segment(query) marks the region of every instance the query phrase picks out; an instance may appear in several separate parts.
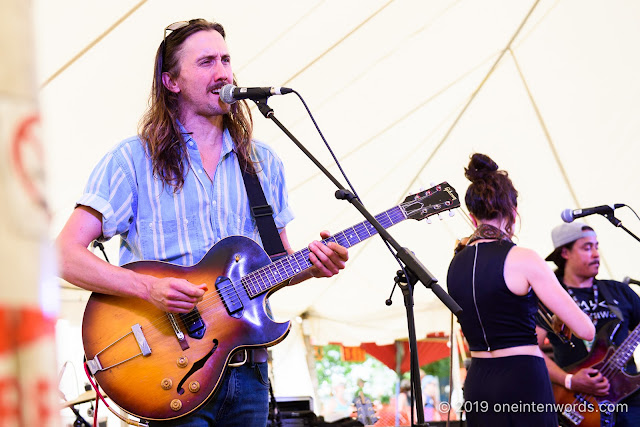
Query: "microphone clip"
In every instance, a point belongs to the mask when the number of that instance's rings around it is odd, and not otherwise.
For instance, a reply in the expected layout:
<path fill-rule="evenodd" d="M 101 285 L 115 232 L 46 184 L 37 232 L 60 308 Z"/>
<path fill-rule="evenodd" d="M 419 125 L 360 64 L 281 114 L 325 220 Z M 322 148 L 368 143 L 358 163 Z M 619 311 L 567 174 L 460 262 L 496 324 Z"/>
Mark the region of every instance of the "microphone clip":
<path fill-rule="evenodd" d="M 613 209 L 609 212 L 603 213 L 600 214 L 603 216 L 616 227 L 621 227 L 622 223 L 619 219 L 615 217 Z"/>
<path fill-rule="evenodd" d="M 254 102 L 257 106 L 262 115 L 266 118 L 270 118 L 274 113 L 274 111 L 271 107 L 267 105 L 268 97 L 264 97 L 266 98 L 257 99 L 253 99 Z"/>

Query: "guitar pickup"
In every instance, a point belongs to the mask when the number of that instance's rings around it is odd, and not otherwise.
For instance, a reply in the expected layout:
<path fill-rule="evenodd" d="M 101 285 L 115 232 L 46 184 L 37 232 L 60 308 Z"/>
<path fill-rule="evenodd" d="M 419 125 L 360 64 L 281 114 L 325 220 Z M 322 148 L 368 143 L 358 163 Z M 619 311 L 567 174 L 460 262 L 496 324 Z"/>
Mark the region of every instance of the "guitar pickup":
<path fill-rule="evenodd" d="M 233 317 L 240 318 L 242 309 L 244 308 L 239 296 L 232 282 L 227 277 L 219 277 L 216 279 L 215 286 L 217 291 L 229 314 Z"/>
<path fill-rule="evenodd" d="M 183 322 L 186 328 L 188 336 L 192 338 L 198 339 L 202 339 L 206 331 L 206 327 L 202 318 L 196 306 L 191 312 L 187 313 L 180 313 L 179 315 Z"/>

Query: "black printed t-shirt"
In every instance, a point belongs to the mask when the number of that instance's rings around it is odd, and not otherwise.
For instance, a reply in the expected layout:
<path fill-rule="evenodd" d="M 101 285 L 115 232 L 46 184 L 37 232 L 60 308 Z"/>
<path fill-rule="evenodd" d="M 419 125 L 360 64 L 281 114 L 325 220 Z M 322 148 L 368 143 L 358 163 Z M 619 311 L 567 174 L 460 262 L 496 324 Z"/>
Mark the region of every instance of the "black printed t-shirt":
<path fill-rule="evenodd" d="M 612 322 L 618 322 L 617 317 L 607 307 L 607 303 L 602 287 L 606 286 L 612 299 L 612 303 L 620 309 L 623 318 L 623 322 L 614 334 L 612 341 L 617 348 L 628 335 L 630 330 L 634 329 L 640 322 L 640 298 L 629 286 L 619 282 L 610 280 L 597 280 L 593 281 L 598 287 L 598 301 L 596 302 L 593 288 L 570 288 L 580 307 L 592 320 L 596 327 L 596 334 Z M 585 358 L 588 354 L 587 348 L 581 340 L 573 335 L 572 340 L 576 348 L 562 342 L 555 334 L 551 333 L 545 323 L 538 316 L 536 320 L 538 325 L 550 332 L 547 336 L 553 348 L 555 362 L 562 368 L 573 364 Z M 632 375 L 638 371 L 632 357 L 626 371 Z"/>

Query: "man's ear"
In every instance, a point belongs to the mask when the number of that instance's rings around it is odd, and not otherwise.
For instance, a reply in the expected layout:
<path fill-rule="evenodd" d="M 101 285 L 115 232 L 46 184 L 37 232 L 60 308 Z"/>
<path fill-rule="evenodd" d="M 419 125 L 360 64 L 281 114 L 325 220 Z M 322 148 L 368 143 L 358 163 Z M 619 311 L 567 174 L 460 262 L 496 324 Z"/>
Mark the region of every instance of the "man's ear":
<path fill-rule="evenodd" d="M 560 255 L 563 259 L 567 260 L 569 256 L 569 252 L 570 252 L 568 248 L 564 247 L 561 250 Z"/>
<path fill-rule="evenodd" d="M 474 215 L 470 213 L 469 216 L 472 223 L 475 228 L 479 227 L 478 226 L 478 224 L 477 220 Z"/>
<path fill-rule="evenodd" d="M 171 75 L 167 72 L 163 72 L 162 75 L 162 82 L 165 87 L 170 91 L 174 93 L 179 93 L 180 89 L 177 83 Z"/>

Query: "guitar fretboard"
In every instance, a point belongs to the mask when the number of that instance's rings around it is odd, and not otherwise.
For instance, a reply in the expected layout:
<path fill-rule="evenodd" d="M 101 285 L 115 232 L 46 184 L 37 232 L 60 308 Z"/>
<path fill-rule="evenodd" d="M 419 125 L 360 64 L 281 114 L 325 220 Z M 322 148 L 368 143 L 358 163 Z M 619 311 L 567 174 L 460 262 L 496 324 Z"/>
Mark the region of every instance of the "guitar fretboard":
<path fill-rule="evenodd" d="M 640 342 L 640 323 L 628 336 L 613 354 L 610 359 L 610 364 L 611 362 L 616 369 L 621 369 L 625 367 L 628 361 L 632 356 L 636 348 Z"/>
<path fill-rule="evenodd" d="M 241 282 L 249 296 L 254 297 L 314 266 L 309 259 L 309 249 L 305 248 L 257 270 L 242 278 Z M 322 241 L 325 245 L 329 242 L 335 242 L 346 248 L 353 246 L 377 234 L 377 230 L 373 227 L 369 221 L 364 221 L 354 226 L 337 233 Z M 386 229 L 408 218 L 400 205 L 374 216 L 376 220 Z"/>

